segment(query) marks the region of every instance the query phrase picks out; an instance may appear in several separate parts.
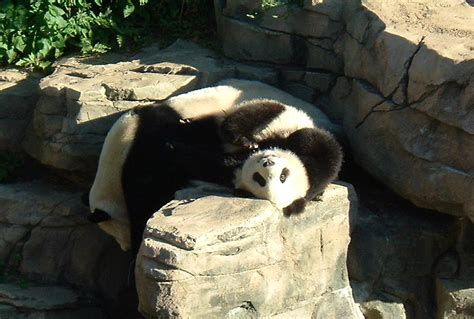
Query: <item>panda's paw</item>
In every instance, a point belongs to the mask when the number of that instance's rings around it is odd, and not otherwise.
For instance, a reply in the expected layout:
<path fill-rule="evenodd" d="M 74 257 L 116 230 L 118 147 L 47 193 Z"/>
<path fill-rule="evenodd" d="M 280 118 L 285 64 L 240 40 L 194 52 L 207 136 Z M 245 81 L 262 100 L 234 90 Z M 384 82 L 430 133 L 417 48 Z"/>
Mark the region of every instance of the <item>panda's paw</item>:
<path fill-rule="evenodd" d="M 250 150 L 258 149 L 258 144 L 244 136 L 240 136 L 234 140 L 233 143 L 234 144 L 236 145 L 244 148 Z"/>
<path fill-rule="evenodd" d="M 324 191 L 323 191 L 319 193 L 314 197 L 313 201 L 322 201 L 322 198 L 324 194 Z"/>
<path fill-rule="evenodd" d="M 284 216 L 289 217 L 290 215 L 294 215 L 302 213 L 304 211 L 306 204 L 306 200 L 303 198 L 299 198 L 294 201 L 289 205 L 288 206 L 283 208 L 283 212 Z"/>

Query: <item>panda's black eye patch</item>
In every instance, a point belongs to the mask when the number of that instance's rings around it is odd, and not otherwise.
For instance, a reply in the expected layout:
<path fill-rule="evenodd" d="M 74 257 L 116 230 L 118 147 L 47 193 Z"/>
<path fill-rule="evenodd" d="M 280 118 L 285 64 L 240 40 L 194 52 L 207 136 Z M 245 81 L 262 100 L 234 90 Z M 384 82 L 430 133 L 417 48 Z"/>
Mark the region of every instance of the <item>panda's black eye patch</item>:
<path fill-rule="evenodd" d="M 252 177 L 254 181 L 255 181 L 262 187 L 264 187 L 266 185 L 266 181 L 260 173 L 256 172 L 255 172 Z"/>
<path fill-rule="evenodd" d="M 289 169 L 288 168 L 284 168 L 281 173 L 280 175 L 280 179 L 281 183 L 284 183 L 286 180 L 290 173 Z"/>

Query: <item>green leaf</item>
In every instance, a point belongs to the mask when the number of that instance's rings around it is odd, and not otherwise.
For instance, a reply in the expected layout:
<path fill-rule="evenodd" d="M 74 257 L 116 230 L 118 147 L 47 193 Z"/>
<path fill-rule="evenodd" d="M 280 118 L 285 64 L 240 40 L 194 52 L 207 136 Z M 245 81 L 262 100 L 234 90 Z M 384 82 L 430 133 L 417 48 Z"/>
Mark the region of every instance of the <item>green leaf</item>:
<path fill-rule="evenodd" d="M 16 50 L 20 52 L 23 52 L 26 47 L 26 45 L 24 41 L 22 36 L 15 36 L 13 39 L 13 45 Z"/>
<path fill-rule="evenodd" d="M 8 63 L 11 63 L 16 59 L 17 55 L 17 54 L 13 48 L 6 50 L 7 57 L 8 59 L 7 58 Z"/>
<path fill-rule="evenodd" d="M 131 1 L 129 0 L 125 6 L 123 10 L 123 14 L 124 18 L 126 18 L 128 17 L 134 12 L 135 8 L 135 7 Z"/>
<path fill-rule="evenodd" d="M 52 47 L 52 45 L 49 39 L 44 38 L 37 40 L 37 46 L 35 47 L 39 48 L 38 53 L 38 57 L 43 58 L 47 56 L 50 51 Z"/>

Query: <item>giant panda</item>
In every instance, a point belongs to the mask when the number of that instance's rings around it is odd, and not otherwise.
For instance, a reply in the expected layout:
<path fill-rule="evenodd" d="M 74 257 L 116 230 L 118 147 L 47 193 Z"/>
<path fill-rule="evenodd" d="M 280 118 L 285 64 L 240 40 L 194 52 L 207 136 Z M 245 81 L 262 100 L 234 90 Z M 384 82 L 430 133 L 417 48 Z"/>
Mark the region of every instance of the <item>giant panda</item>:
<path fill-rule="evenodd" d="M 230 102 L 220 103 L 224 96 L 211 102 L 200 94 L 193 92 L 158 103 L 136 108 L 122 115 L 109 131 L 103 146 L 95 179 L 89 193 L 90 221 L 97 223 L 107 233 L 114 237 L 123 250 L 138 251 L 146 221 L 156 211 L 173 198 L 173 193 L 193 178 L 230 186 L 236 190 L 236 194 L 270 200 L 287 215 L 302 212 L 307 201 L 314 199 L 336 177 L 341 165 L 342 155 L 339 145 L 331 134 L 315 126 L 310 117 L 300 110 L 273 100 L 255 99 L 234 105 Z M 216 97 L 215 91 L 209 91 L 209 96 Z M 194 107 L 202 107 L 198 112 Z"/>
<path fill-rule="evenodd" d="M 256 150 L 247 157 L 241 166 L 235 169 L 233 184 L 238 193 L 270 200 L 287 215 L 301 213 L 304 209 L 307 202 L 319 197 L 327 186 L 336 178 L 340 170 L 342 162 L 342 151 L 339 144 L 332 134 L 325 130 L 315 126 L 311 118 L 302 111 L 290 106 L 282 104 L 274 100 L 260 99 L 255 99 L 242 104 L 224 119 L 219 128 L 221 136 L 225 142 L 230 143 L 235 147 L 244 147 Z"/>

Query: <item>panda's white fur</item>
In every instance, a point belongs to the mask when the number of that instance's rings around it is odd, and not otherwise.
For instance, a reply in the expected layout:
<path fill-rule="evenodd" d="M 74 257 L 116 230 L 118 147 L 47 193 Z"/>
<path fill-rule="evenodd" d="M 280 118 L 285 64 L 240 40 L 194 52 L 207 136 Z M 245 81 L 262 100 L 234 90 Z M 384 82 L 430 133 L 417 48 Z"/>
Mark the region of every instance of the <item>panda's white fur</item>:
<path fill-rule="evenodd" d="M 89 202 L 91 213 L 98 209 L 105 211 L 111 216 L 111 220 L 103 221 L 98 224 L 101 229 L 115 238 L 122 250 L 130 250 L 131 244 L 129 220 L 123 192 L 122 181 L 122 168 L 128 154 L 133 141 L 135 137 L 135 133 L 138 127 L 138 118 L 129 112 L 121 116 L 114 124 L 106 137 L 99 160 L 96 176 L 89 194 Z"/>
<path fill-rule="evenodd" d="M 283 208 L 289 206 L 296 199 L 305 197 L 310 186 L 305 167 L 296 154 L 290 151 L 277 148 L 271 148 L 253 153 L 244 163 L 241 169 L 236 170 L 234 183 L 236 188 L 242 189 L 248 191 L 258 198 L 266 199 L 272 202 L 279 208 Z M 258 184 L 253 177 L 254 173 L 258 173 L 264 178 L 265 182 L 264 186 Z M 283 182 L 279 179 L 284 168 L 288 168 L 289 174 Z M 274 164 L 266 167 L 265 162 L 270 159 Z"/>

